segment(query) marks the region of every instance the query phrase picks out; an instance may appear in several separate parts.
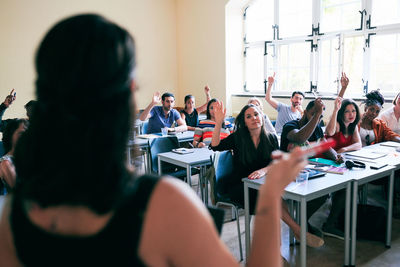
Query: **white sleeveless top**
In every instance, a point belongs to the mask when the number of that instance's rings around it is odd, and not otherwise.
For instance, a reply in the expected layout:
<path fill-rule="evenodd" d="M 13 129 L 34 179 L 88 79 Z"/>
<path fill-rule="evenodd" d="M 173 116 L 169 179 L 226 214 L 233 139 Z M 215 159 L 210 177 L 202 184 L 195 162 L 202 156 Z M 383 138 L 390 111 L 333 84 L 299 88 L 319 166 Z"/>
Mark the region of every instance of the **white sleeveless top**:
<path fill-rule="evenodd" d="M 368 130 L 364 128 L 360 127 L 360 135 L 363 147 L 369 145 L 373 142 L 375 141 L 375 135 L 373 130 Z"/>

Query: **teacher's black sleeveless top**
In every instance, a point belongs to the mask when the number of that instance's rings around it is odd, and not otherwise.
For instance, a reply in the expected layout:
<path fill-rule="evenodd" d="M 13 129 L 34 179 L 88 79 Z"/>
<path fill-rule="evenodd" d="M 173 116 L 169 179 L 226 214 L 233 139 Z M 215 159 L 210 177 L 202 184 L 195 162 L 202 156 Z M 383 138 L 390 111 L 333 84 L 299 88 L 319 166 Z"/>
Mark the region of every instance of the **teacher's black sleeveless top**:
<path fill-rule="evenodd" d="M 139 257 L 138 252 L 143 221 L 149 200 L 153 190 L 159 179 L 160 178 L 148 175 L 138 178 L 135 182 L 132 191 L 117 209 L 107 225 L 98 233 L 89 237 L 62 236 L 49 233 L 39 228 L 30 222 L 22 208 L 22 202 L 14 197 L 10 220 L 15 245 L 18 258 L 25 266 L 145 266 Z"/>

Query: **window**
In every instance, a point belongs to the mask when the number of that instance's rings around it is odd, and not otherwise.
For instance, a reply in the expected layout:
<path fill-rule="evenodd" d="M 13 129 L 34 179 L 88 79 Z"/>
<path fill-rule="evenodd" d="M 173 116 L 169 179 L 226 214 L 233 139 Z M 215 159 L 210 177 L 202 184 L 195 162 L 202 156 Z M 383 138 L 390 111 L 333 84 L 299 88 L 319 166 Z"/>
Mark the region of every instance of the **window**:
<path fill-rule="evenodd" d="M 354 98 L 361 97 L 369 91 L 379 88 L 384 95 L 395 95 L 400 89 L 400 0 L 389 0 L 383 1 L 367 0 L 254 0 L 245 8 L 243 46 L 246 51 L 244 73 L 245 91 L 259 93 L 266 90 L 266 78 L 276 72 L 276 81 L 273 88 L 274 93 L 288 94 L 295 90 L 300 90 L 306 92 L 317 91 L 324 95 L 336 95 L 340 87 L 340 76 L 343 71 L 351 79 L 345 96 Z"/>

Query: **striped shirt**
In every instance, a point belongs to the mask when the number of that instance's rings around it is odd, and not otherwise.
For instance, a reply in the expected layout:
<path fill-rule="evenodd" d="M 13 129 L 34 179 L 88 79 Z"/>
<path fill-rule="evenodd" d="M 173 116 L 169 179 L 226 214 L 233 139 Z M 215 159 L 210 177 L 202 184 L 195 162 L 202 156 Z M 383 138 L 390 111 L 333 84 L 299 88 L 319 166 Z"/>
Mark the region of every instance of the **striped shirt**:
<path fill-rule="evenodd" d="M 215 121 L 209 120 L 202 120 L 195 129 L 194 138 L 206 144 L 207 145 L 211 144 L 213 132 L 215 125 Z M 225 122 L 225 127 L 222 127 L 220 133 L 220 138 L 221 140 L 225 138 L 230 134 L 233 132 L 233 126 L 230 122 L 226 121 Z"/>

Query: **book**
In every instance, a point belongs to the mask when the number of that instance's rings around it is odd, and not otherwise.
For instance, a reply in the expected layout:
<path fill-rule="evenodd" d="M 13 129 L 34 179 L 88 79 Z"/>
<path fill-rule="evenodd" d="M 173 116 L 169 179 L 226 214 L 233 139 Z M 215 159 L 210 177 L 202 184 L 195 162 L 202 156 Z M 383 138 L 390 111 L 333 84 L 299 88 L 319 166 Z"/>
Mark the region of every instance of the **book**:
<path fill-rule="evenodd" d="M 332 166 L 325 171 L 328 173 L 340 174 L 342 175 L 347 171 L 349 170 L 345 167 L 338 167 Z"/>
<path fill-rule="evenodd" d="M 321 158 L 312 158 L 308 160 L 310 161 L 309 162 L 313 164 L 319 165 L 323 166 L 321 165 L 327 165 L 332 166 L 339 167 L 342 165 L 340 164 L 339 164 L 332 160 Z"/>

